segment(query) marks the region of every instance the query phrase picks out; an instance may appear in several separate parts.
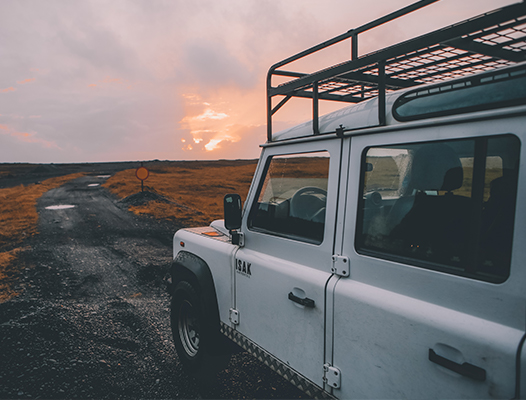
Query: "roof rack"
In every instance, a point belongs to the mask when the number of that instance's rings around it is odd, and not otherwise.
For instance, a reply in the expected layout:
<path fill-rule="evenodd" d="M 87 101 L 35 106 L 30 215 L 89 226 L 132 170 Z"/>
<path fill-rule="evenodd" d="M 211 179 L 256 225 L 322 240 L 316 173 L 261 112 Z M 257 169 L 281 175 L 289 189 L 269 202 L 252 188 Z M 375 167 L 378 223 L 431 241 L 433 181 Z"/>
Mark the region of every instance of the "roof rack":
<path fill-rule="evenodd" d="M 526 61 L 526 0 L 478 16 L 450 26 L 362 56 L 358 57 L 358 37 L 362 33 L 428 5 L 439 0 L 422 0 L 297 54 L 273 65 L 267 73 L 267 140 L 272 143 L 272 116 L 293 97 L 312 99 L 312 125 L 314 135 L 320 134 L 318 124 L 320 99 L 352 103 L 357 103 L 378 96 L 378 125 L 386 125 L 385 94 L 389 92 L 425 83 L 435 83 Z M 283 70 L 279 68 L 347 39 L 351 40 L 351 59 L 347 61 L 310 74 Z M 276 86 L 272 86 L 273 76 L 289 77 L 293 79 Z M 277 95 L 282 100 L 273 107 L 273 99 Z"/>

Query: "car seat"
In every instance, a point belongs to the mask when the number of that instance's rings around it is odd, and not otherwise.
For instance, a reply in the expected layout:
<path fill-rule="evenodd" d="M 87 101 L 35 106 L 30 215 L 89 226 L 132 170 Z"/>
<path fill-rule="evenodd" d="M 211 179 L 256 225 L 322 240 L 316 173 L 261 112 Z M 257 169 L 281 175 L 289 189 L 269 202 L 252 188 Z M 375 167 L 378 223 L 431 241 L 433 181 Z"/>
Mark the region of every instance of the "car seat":
<path fill-rule="evenodd" d="M 453 194 L 452 191 L 461 187 L 463 183 L 463 169 L 459 158 L 450 146 L 440 143 L 425 145 L 415 150 L 410 168 L 410 175 L 409 182 L 405 191 L 406 195 L 402 196 L 396 201 L 388 215 L 387 222 L 390 229 L 389 238 L 402 255 L 411 255 L 437 262 L 458 262 L 464 253 L 469 226 L 470 208 L 471 202 L 469 198 Z M 442 195 L 438 192 L 447 192 Z"/>

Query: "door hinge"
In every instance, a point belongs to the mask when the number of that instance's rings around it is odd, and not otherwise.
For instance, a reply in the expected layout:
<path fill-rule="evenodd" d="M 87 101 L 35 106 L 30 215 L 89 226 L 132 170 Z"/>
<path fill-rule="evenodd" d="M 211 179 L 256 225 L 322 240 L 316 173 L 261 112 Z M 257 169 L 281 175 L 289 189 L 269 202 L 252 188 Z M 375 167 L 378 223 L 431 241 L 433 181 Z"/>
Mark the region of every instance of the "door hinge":
<path fill-rule="evenodd" d="M 348 257 L 339 255 L 333 255 L 332 258 L 332 265 L 331 270 L 334 274 L 345 277 L 349 276 L 350 263 Z"/>
<path fill-rule="evenodd" d="M 238 310 L 230 308 L 232 309 L 228 310 L 230 311 L 229 318 L 232 323 L 232 324 L 237 325 L 239 324 L 239 314 Z"/>
<path fill-rule="evenodd" d="M 327 363 L 328 364 L 324 364 L 323 368 L 324 372 L 323 381 L 325 383 L 329 386 L 336 389 L 340 388 L 341 384 L 341 371 L 337 368 Z"/>
<path fill-rule="evenodd" d="M 233 245 L 237 245 L 241 247 L 244 247 L 244 235 L 242 232 L 234 231 L 230 231 L 231 237 L 231 242 Z"/>

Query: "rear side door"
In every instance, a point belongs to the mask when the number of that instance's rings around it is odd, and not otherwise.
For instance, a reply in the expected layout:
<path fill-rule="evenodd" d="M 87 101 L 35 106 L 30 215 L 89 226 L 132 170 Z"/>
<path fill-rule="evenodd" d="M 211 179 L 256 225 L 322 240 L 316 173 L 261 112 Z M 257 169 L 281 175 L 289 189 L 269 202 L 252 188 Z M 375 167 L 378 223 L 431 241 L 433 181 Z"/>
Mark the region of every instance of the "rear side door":
<path fill-rule="evenodd" d="M 333 365 L 341 370 L 341 387 L 333 392 L 340 398 L 511 398 L 515 395 L 517 350 L 525 329 L 524 255 L 524 207 L 516 207 L 525 201 L 523 170 L 519 171 L 520 159 L 524 160 L 524 119 L 517 118 L 506 121 L 489 121 L 438 128 L 421 128 L 412 132 L 352 138 L 350 172 L 345 221 L 341 252 L 350 260 L 350 276 L 339 280 L 335 288 L 334 300 Z"/>
<path fill-rule="evenodd" d="M 325 286 L 331 275 L 331 257 L 333 250 L 339 180 L 341 141 L 332 140 L 268 148 L 264 151 L 264 167 L 257 178 L 259 182 L 258 188 L 247 201 L 242 228 L 246 245 L 239 249 L 235 257 L 235 309 L 239 317 L 235 329 L 282 363 L 318 386 L 323 387 L 323 376 L 325 325 Z"/>

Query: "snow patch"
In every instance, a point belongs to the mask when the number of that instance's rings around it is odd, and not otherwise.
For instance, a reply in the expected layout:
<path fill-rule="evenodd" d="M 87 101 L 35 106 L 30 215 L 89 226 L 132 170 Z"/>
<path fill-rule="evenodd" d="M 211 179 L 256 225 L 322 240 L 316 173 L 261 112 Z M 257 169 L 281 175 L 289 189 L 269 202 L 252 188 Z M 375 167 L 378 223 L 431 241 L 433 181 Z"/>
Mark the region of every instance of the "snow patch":
<path fill-rule="evenodd" d="M 76 207 L 75 205 L 51 205 L 53 206 L 48 206 L 44 208 L 46 209 L 53 210 L 57 210 L 68 209 Z"/>

